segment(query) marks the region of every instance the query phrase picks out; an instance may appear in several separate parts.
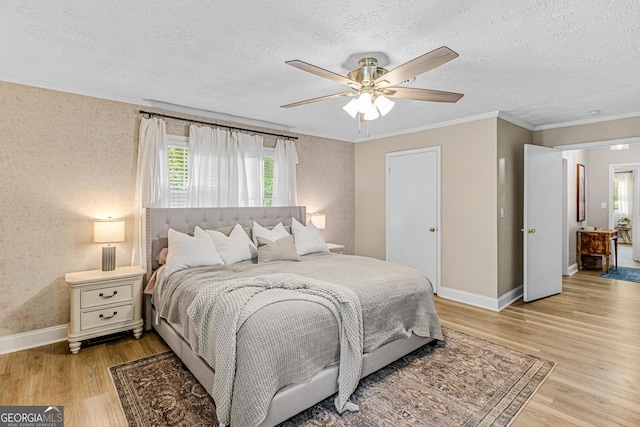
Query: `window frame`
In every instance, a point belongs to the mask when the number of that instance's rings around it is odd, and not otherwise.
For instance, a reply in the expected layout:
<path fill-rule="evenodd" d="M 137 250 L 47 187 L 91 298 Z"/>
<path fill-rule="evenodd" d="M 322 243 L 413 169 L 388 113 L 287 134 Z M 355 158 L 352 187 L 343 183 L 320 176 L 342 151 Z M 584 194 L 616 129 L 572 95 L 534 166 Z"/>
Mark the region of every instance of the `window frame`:
<path fill-rule="evenodd" d="M 188 137 L 173 135 L 167 135 L 167 161 L 169 162 L 169 148 L 173 148 L 173 147 L 185 149 L 186 167 L 185 175 L 186 175 L 185 183 L 184 187 L 172 187 L 171 179 L 169 179 L 169 206 L 173 208 L 176 207 L 187 207 L 187 197 L 189 178 L 189 154 Z M 171 165 L 169 164 L 169 176 L 171 176 Z"/>

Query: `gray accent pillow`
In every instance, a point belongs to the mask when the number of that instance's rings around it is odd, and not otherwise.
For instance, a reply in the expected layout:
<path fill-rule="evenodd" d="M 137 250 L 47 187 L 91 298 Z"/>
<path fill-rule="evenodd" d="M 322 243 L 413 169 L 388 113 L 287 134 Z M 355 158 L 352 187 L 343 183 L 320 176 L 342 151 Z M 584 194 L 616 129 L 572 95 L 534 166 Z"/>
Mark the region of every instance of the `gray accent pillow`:
<path fill-rule="evenodd" d="M 276 241 L 275 242 L 262 237 L 258 237 L 258 263 L 262 263 L 276 261 L 300 261 L 301 259 L 297 252 L 293 237 L 290 235 L 281 238 Z"/>

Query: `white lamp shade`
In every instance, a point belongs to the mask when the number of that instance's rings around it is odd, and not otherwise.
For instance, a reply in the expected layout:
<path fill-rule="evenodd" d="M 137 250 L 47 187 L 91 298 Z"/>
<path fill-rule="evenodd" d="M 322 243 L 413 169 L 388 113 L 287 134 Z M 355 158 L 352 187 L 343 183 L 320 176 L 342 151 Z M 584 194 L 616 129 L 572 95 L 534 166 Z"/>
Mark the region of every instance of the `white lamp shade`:
<path fill-rule="evenodd" d="M 356 103 L 359 113 L 365 113 L 369 111 L 372 107 L 371 96 L 369 93 L 363 93 L 358 97 L 357 101 L 357 105 Z"/>
<path fill-rule="evenodd" d="M 317 213 L 311 213 L 310 216 L 310 220 L 315 227 L 320 230 L 322 230 L 326 228 L 326 215 L 323 213 L 315 212 Z"/>
<path fill-rule="evenodd" d="M 349 103 L 348 103 L 342 108 L 353 118 L 355 118 L 356 114 L 358 114 L 357 102 L 355 98 L 352 98 Z"/>
<path fill-rule="evenodd" d="M 110 243 L 121 242 L 125 240 L 125 221 L 121 219 L 119 220 L 98 220 L 94 221 L 94 243 Z"/>
<path fill-rule="evenodd" d="M 378 96 L 374 102 L 374 105 L 378 110 L 381 116 L 383 116 L 387 114 L 393 107 L 395 103 L 384 96 L 380 95 L 381 96 Z"/>
<path fill-rule="evenodd" d="M 372 105 L 370 109 L 364 114 L 364 120 L 371 121 L 376 119 L 381 116 L 380 115 L 376 107 Z"/>

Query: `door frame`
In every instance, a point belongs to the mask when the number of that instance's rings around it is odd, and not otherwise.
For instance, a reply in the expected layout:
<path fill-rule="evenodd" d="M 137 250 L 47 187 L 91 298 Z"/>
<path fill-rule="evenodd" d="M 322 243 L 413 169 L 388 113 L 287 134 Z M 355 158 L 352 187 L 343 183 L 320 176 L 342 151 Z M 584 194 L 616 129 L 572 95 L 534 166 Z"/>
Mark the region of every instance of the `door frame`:
<path fill-rule="evenodd" d="M 436 152 L 436 205 L 436 263 L 436 278 L 431 278 L 434 282 L 434 293 L 438 294 L 441 286 L 441 267 L 442 263 L 441 250 L 441 156 L 441 146 L 434 146 L 424 148 L 387 152 L 385 156 L 385 237 L 385 257 L 388 261 L 390 227 L 389 202 L 390 196 L 389 191 L 390 181 L 389 183 L 390 157 L 425 153 L 426 152 Z"/>

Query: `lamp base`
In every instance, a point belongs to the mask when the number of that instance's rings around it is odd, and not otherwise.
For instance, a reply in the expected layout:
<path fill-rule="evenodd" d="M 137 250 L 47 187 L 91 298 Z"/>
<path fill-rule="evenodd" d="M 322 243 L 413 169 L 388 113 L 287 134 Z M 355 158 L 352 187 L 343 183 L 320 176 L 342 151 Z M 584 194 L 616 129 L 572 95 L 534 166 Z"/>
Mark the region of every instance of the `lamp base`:
<path fill-rule="evenodd" d="M 110 271 L 115 270 L 116 266 L 116 246 L 104 246 L 102 249 L 102 271 Z"/>

